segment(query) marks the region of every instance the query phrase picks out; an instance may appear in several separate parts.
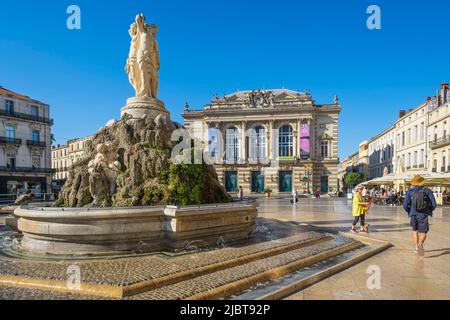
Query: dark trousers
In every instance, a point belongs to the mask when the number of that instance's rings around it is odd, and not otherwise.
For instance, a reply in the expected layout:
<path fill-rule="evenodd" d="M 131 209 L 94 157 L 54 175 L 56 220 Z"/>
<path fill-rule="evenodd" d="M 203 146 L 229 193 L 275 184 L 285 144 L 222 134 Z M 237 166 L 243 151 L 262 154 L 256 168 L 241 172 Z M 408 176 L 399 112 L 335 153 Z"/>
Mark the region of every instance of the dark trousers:
<path fill-rule="evenodd" d="M 354 223 L 353 221 L 353 226 L 356 226 L 360 219 L 360 224 L 363 228 L 365 225 L 365 214 L 362 215 L 357 217 L 355 217 Z"/>

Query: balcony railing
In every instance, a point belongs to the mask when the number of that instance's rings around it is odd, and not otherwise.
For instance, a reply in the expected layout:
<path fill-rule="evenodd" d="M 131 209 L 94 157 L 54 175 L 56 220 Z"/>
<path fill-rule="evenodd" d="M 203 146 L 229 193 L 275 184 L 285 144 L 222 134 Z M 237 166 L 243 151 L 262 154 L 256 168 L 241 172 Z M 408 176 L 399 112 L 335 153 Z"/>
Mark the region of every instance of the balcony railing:
<path fill-rule="evenodd" d="M 27 140 L 27 146 L 32 146 L 45 148 L 46 147 L 46 143 L 44 142 L 32 140 Z"/>
<path fill-rule="evenodd" d="M 0 109 L 0 115 L 3 116 L 11 117 L 16 118 L 27 120 L 35 121 L 45 123 L 51 125 L 53 125 L 53 119 L 48 118 L 34 115 L 16 112 L 7 111 L 3 109 Z"/>
<path fill-rule="evenodd" d="M 437 168 L 432 168 L 432 172 L 435 173 L 437 173 Z"/>
<path fill-rule="evenodd" d="M 441 172 L 446 172 L 446 168 L 445 167 L 441 167 Z"/>
<path fill-rule="evenodd" d="M 430 142 L 430 148 L 433 149 L 439 148 L 450 144 L 450 135 L 449 135 L 442 138 L 434 140 L 435 141 Z"/>
<path fill-rule="evenodd" d="M 22 140 L 21 139 L 17 139 L 13 138 L 0 136 L 0 144 L 7 145 L 20 145 L 22 144 Z"/>
<path fill-rule="evenodd" d="M 53 173 L 54 171 L 53 169 L 49 168 L 36 168 L 30 167 L 32 168 L 26 167 L 14 167 L 4 166 L 0 166 L 0 172 L 19 173 Z"/>

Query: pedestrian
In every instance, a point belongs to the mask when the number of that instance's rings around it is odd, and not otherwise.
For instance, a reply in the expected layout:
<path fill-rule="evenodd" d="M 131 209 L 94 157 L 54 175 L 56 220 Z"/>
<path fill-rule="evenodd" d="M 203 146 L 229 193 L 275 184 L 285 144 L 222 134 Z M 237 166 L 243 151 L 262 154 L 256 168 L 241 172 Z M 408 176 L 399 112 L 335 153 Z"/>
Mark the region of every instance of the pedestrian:
<path fill-rule="evenodd" d="M 316 191 L 315 196 L 317 200 L 319 200 L 321 195 L 321 191 L 319 187 Z"/>
<path fill-rule="evenodd" d="M 363 187 L 357 187 L 356 192 L 353 199 L 352 212 L 355 218 L 351 228 L 351 233 L 358 233 L 356 229 L 356 225 L 360 222 L 360 232 L 368 232 L 369 226 L 365 222 L 366 215 L 369 209 L 370 204 L 371 203 L 363 199 L 362 195 Z"/>
<path fill-rule="evenodd" d="M 416 247 L 415 252 L 421 256 L 425 256 L 424 244 L 427 238 L 429 231 L 429 217 L 433 217 L 433 213 L 437 206 L 436 204 L 436 200 L 432 191 L 428 188 L 424 187 L 425 179 L 420 176 L 415 176 L 411 182 L 412 187 L 406 194 L 403 206 L 410 219 L 413 232 L 413 239 Z"/>
<path fill-rule="evenodd" d="M 366 188 L 364 186 L 363 192 L 362 190 L 362 194 L 363 198 L 366 198 L 368 194 L 368 192 Z"/>
<path fill-rule="evenodd" d="M 239 186 L 239 200 L 242 201 L 244 200 L 244 192 L 242 186 Z"/>
<path fill-rule="evenodd" d="M 296 189 L 292 191 L 292 198 L 291 203 L 295 205 L 298 201 L 298 190 Z"/>

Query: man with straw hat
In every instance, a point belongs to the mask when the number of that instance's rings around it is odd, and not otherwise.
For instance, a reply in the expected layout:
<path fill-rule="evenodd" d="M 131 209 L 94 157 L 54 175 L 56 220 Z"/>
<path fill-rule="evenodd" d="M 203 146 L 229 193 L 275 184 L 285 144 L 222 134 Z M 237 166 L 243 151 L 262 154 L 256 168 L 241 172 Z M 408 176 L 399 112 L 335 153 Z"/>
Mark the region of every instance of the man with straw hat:
<path fill-rule="evenodd" d="M 403 207 L 407 212 L 411 220 L 411 225 L 413 229 L 413 237 L 416 248 L 415 252 L 421 256 L 425 255 L 424 245 L 429 231 L 429 217 L 433 217 L 433 212 L 436 208 L 436 201 L 432 191 L 428 188 L 424 187 L 425 183 L 425 179 L 420 176 L 415 176 L 411 182 L 412 188 L 407 192 Z"/>

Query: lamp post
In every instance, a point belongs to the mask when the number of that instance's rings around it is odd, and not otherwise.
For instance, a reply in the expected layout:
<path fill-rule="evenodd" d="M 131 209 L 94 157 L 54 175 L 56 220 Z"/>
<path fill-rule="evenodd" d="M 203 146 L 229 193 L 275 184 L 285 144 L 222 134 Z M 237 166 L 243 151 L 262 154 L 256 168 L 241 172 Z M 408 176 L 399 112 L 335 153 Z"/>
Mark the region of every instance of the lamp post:
<path fill-rule="evenodd" d="M 306 166 L 306 171 L 305 175 L 307 180 L 307 190 L 309 194 L 311 194 L 310 187 L 310 183 L 311 177 L 312 175 L 310 166 L 308 166 L 310 165 Z"/>

